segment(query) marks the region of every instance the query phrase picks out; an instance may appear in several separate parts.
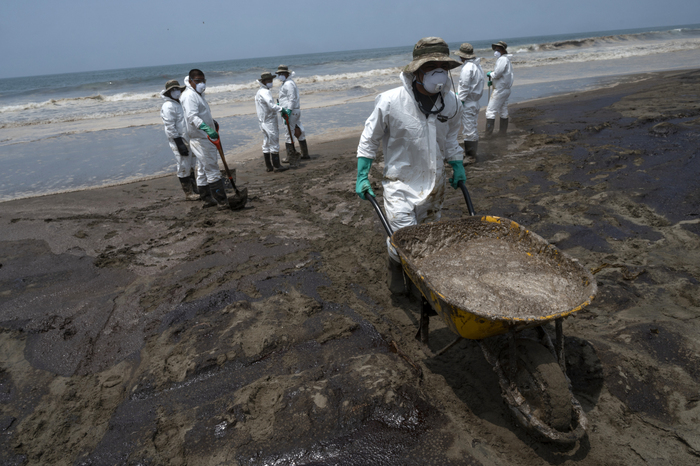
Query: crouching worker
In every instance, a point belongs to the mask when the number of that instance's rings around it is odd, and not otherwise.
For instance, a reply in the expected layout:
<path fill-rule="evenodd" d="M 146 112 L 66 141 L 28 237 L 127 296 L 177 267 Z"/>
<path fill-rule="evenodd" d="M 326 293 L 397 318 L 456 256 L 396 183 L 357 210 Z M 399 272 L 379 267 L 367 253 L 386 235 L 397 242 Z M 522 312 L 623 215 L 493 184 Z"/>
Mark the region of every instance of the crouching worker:
<path fill-rule="evenodd" d="M 262 150 L 267 172 L 275 171 L 278 172 L 287 170 L 287 167 L 281 167 L 279 153 L 279 131 L 277 114 L 282 111 L 282 107 L 274 103 L 270 90 L 271 90 L 274 77 L 270 72 L 264 72 L 258 81 L 260 85 L 255 97 L 255 104 L 260 128 L 263 135 L 263 139 Z"/>
<path fill-rule="evenodd" d="M 164 101 L 161 110 L 161 115 L 168 141 L 177 161 L 177 175 L 187 200 L 198 200 L 199 198 L 196 182 L 191 173 L 196 164 L 196 157 L 190 154 L 188 146 L 189 141 L 183 109 L 180 103 L 179 99 L 186 86 L 180 86 L 178 80 L 171 80 L 165 83 L 165 88 L 160 94 Z"/>
<path fill-rule="evenodd" d="M 218 164 L 218 151 L 216 147 L 209 139 L 215 140 L 219 139 L 218 126 L 213 118 L 208 104 L 204 96 L 206 85 L 205 75 L 201 70 L 193 69 L 185 79 L 186 88 L 182 95 L 181 100 L 187 124 L 188 134 L 190 138 L 190 148 L 198 160 L 199 164 L 197 175 L 197 184 L 200 195 L 200 199 L 204 201 L 203 207 L 218 206 L 219 209 L 228 209 L 229 206 L 224 184 Z"/>
<path fill-rule="evenodd" d="M 389 223 L 394 231 L 405 227 L 439 220 L 445 193 L 445 160 L 452 166 L 453 176 L 449 181 L 456 190 L 459 181 L 466 181 L 463 163 L 463 152 L 458 140 L 461 121 L 461 103 L 451 89 L 451 81 L 448 77 L 448 71 L 462 64 L 449 57 L 450 51 L 448 46 L 441 38 L 430 37 L 419 40 L 413 51 L 413 61 L 406 66 L 400 76 L 403 85 L 376 96 L 374 110 L 367 120 L 357 150 L 358 164 L 356 192 L 363 200 L 366 195 L 374 195 L 367 176 L 382 142 L 384 157 L 383 187 L 384 209 Z M 406 292 L 400 259 L 387 238 L 388 254 L 388 286 L 392 293 L 402 294 Z"/>

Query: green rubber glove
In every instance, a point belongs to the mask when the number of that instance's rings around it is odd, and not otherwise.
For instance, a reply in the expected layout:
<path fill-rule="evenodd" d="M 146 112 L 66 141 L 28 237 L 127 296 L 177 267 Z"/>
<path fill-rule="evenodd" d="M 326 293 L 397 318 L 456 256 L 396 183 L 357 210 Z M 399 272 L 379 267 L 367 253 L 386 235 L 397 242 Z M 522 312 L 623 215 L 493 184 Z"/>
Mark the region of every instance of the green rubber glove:
<path fill-rule="evenodd" d="M 282 108 L 281 113 L 284 116 L 289 117 L 291 115 L 291 111 L 290 109 Z"/>
<path fill-rule="evenodd" d="M 369 173 L 373 160 L 365 157 L 358 157 L 358 169 L 356 185 L 356 192 L 362 200 L 366 200 L 365 192 L 368 192 L 372 197 L 376 197 L 372 190 L 368 177 Z"/>
<path fill-rule="evenodd" d="M 202 122 L 199 127 L 199 129 L 204 131 L 212 140 L 216 140 L 220 138 L 217 132 L 209 127 L 206 123 Z"/>
<path fill-rule="evenodd" d="M 463 181 L 466 182 L 466 176 L 462 160 L 454 160 L 448 162 L 452 166 L 453 172 L 453 177 L 449 179 L 451 186 L 457 190 L 459 181 Z"/>

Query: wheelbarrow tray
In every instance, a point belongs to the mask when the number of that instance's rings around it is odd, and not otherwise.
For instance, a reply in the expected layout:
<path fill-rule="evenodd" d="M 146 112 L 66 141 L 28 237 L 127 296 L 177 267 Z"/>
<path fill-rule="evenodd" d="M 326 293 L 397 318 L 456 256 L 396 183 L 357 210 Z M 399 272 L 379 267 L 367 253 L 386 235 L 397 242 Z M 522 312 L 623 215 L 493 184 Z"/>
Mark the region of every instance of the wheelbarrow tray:
<path fill-rule="evenodd" d="M 509 219 L 492 216 L 473 216 L 468 218 L 407 227 L 399 230 L 392 235 L 391 242 L 399 254 L 406 274 L 454 333 L 468 339 L 479 339 L 541 325 L 547 321 L 567 316 L 590 304 L 597 291 L 596 283 L 591 274 L 575 260 L 539 236 Z"/>

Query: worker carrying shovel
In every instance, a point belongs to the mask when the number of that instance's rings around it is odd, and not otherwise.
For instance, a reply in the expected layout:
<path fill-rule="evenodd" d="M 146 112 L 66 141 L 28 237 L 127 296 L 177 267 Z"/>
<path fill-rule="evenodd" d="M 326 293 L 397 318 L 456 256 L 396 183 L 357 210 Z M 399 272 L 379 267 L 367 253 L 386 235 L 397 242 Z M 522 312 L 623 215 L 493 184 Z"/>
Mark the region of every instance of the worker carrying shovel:
<path fill-rule="evenodd" d="M 201 199 L 204 203 L 203 207 L 218 206 L 219 209 L 228 209 L 229 205 L 222 176 L 218 164 L 218 148 L 208 139 L 219 140 L 218 125 L 212 116 L 210 108 L 204 96 L 206 81 L 204 73 L 197 69 L 192 69 L 185 79 L 186 88 L 180 99 L 185 115 L 190 142 L 190 148 L 197 158 L 199 162 L 197 177 L 197 184 Z"/>
<path fill-rule="evenodd" d="M 285 144 L 287 153 L 287 157 L 281 161 L 296 167 L 296 162 L 299 158 L 295 150 L 293 138 L 297 137 L 301 150 L 301 159 L 306 160 L 310 159 L 304 128 L 300 121 L 301 115 L 299 91 L 294 80 L 294 71 L 290 74 L 288 66 L 284 65 L 279 65 L 276 73 L 277 77 L 282 83 L 279 92 L 278 99 L 279 105 L 283 108 L 282 113 L 287 127 Z"/>

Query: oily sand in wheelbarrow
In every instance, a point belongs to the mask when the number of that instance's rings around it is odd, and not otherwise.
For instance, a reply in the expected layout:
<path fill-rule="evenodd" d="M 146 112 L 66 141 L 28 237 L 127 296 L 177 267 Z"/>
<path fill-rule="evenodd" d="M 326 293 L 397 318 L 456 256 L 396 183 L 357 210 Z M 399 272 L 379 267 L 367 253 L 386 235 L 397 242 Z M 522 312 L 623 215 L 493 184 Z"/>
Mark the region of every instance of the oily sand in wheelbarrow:
<path fill-rule="evenodd" d="M 482 316 L 505 316 L 517 318 L 542 317 L 573 309 L 587 300 L 589 296 L 579 277 L 569 270 L 564 271 L 541 256 L 529 253 L 517 244 L 493 238 L 479 238 L 449 247 L 437 247 L 437 251 L 416 260 L 415 264 L 420 274 L 424 275 L 437 291 L 463 309 Z"/>

